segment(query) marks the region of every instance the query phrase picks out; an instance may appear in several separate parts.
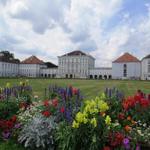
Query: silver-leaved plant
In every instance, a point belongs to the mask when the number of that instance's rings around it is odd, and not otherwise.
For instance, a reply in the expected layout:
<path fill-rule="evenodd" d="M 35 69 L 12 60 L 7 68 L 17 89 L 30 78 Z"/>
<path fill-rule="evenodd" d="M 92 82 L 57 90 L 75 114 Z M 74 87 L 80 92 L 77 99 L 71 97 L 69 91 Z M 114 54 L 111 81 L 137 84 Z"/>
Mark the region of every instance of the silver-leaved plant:
<path fill-rule="evenodd" d="M 43 116 L 41 114 L 37 116 L 36 116 L 29 122 L 24 126 L 19 135 L 18 139 L 19 143 L 25 144 L 23 145 L 28 148 L 33 149 L 31 148 L 36 149 L 34 148 L 42 150 L 43 149 L 49 150 L 53 150 L 55 145 L 54 140 L 54 130 L 55 130 L 57 125 L 54 121 L 54 117 L 52 116 L 51 116 L 47 118 Z"/>

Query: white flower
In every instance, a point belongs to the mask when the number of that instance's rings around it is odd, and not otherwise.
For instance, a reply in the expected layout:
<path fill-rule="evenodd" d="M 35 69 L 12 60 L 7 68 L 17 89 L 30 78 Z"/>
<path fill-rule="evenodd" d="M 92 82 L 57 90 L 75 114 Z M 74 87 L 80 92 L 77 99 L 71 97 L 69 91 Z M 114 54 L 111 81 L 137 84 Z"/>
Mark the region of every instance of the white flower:
<path fill-rule="evenodd" d="M 141 130 L 137 130 L 137 132 L 140 136 L 142 134 Z"/>

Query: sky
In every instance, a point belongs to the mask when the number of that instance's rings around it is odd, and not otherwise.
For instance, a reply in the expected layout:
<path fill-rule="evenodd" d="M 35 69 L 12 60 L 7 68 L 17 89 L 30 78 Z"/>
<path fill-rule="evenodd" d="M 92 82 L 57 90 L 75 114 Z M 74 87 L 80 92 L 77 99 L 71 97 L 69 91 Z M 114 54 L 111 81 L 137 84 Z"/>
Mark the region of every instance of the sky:
<path fill-rule="evenodd" d="M 96 67 L 111 66 L 111 62 L 119 56 L 126 52 L 129 52 L 140 59 L 150 53 L 150 0 L 0 0 L 0 50 L 7 50 L 15 54 L 15 57 L 22 60 L 32 55 L 36 55 L 38 58 L 58 64 L 58 59 L 56 57 L 75 50 L 81 50 L 95 57 L 96 61 Z"/>

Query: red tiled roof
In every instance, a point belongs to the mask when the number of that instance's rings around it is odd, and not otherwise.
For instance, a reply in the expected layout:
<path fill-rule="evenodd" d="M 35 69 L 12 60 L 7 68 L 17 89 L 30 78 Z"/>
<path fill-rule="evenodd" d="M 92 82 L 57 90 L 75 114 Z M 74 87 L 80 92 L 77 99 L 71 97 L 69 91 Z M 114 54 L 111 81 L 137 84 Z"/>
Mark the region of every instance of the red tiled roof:
<path fill-rule="evenodd" d="M 112 61 L 118 63 L 125 62 L 139 62 L 141 61 L 134 56 L 128 53 L 124 53 L 123 55 L 118 58 L 114 61 Z"/>
<path fill-rule="evenodd" d="M 21 62 L 23 64 L 43 64 L 44 62 L 35 56 L 32 56 L 26 59 Z"/>

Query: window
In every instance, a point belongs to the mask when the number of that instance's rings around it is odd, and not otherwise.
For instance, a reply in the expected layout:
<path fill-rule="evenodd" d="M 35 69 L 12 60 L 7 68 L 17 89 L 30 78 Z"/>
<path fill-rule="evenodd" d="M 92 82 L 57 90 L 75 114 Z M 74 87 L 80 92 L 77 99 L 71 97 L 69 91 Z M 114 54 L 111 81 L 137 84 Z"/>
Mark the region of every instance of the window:
<path fill-rule="evenodd" d="M 125 63 L 123 66 L 123 76 L 126 77 L 127 77 L 127 65 Z"/>

